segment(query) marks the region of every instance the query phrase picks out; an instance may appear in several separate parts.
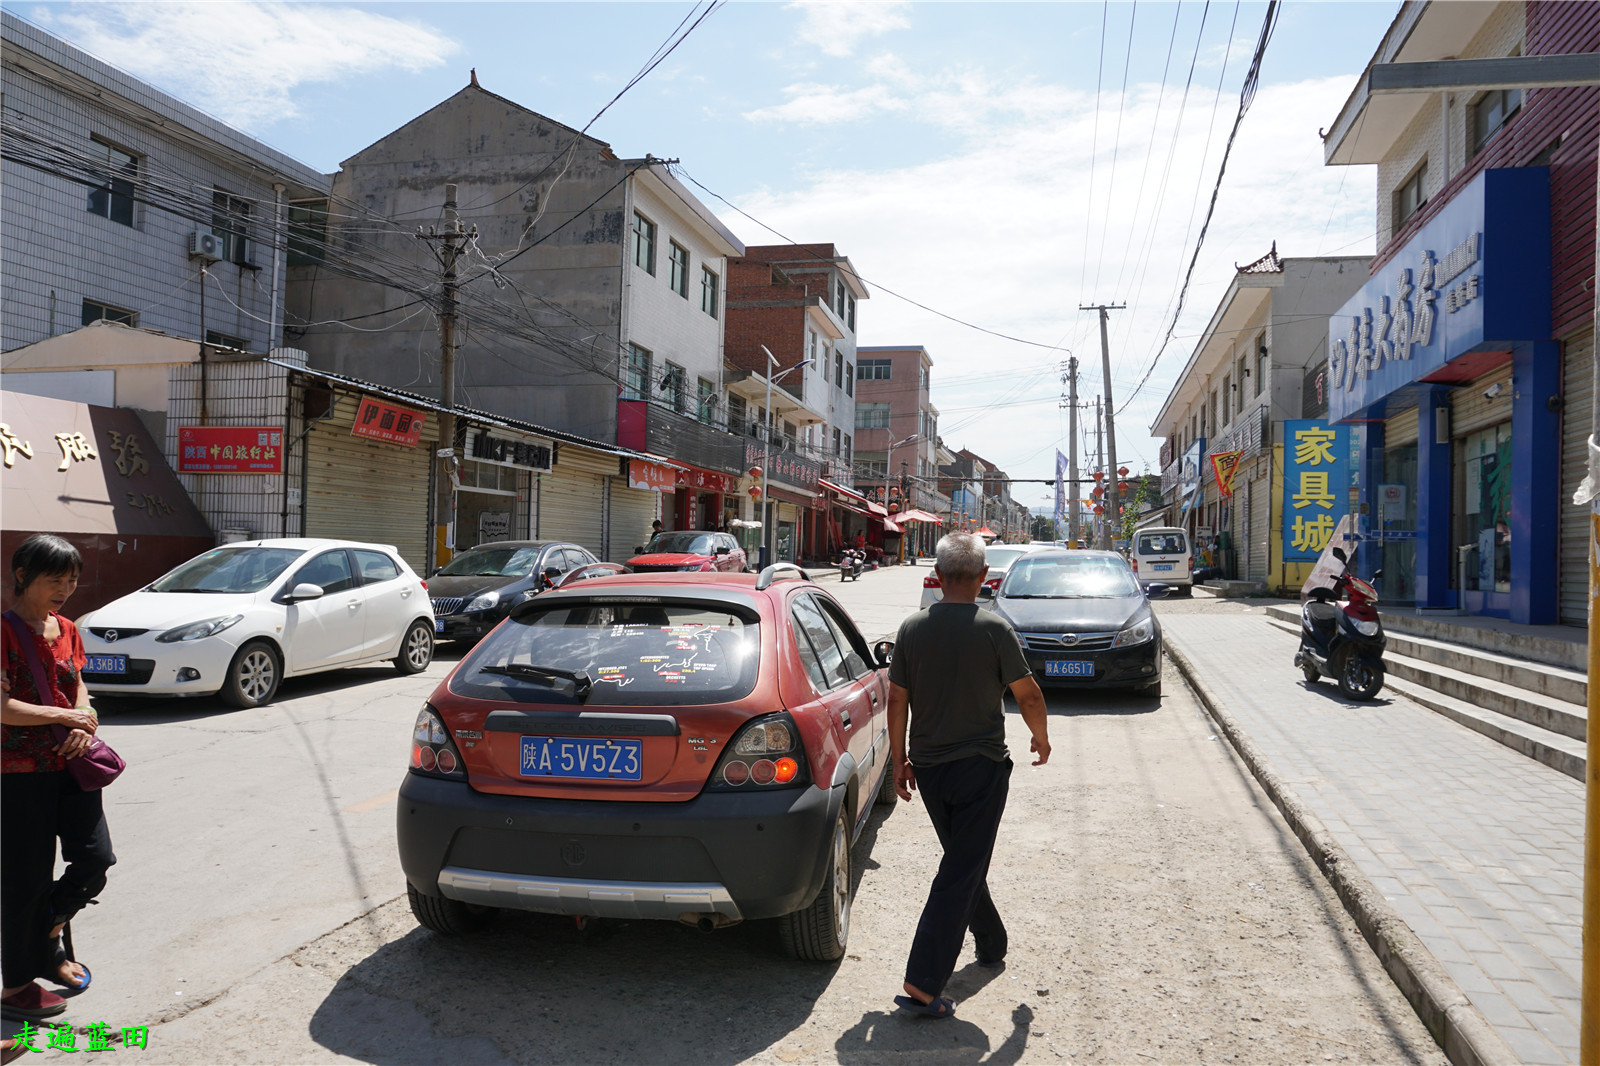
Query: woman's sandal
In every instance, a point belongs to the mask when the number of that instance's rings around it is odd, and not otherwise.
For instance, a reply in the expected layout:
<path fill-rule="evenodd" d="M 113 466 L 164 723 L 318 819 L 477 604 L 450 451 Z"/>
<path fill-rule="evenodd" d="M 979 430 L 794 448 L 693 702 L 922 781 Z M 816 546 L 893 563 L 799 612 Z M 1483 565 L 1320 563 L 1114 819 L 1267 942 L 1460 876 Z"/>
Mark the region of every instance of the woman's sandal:
<path fill-rule="evenodd" d="M 66 990 L 62 995 L 66 997 L 74 996 L 86 991 L 92 982 L 92 973 L 89 967 L 72 957 L 70 923 L 63 927 L 62 935 L 57 938 L 54 959 L 55 968 L 50 974 L 44 975 L 44 979 Z M 83 978 L 77 983 L 59 977 L 61 967 L 68 962 L 77 964 L 83 971 Z"/>

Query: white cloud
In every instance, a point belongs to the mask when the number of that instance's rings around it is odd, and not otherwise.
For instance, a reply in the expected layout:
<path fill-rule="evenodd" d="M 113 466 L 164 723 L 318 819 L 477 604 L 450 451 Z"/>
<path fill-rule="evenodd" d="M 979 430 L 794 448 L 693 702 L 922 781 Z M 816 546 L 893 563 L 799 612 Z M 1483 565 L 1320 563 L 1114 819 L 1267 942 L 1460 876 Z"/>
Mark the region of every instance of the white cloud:
<path fill-rule="evenodd" d="M 387 17 L 352 7 L 234 0 L 219 2 L 79 3 L 35 9 L 34 20 L 107 62 L 155 84 L 223 120 L 242 127 L 263 128 L 297 113 L 292 93 L 303 84 L 339 82 L 396 69 L 413 73 L 437 65 L 460 49 L 458 44 L 430 26 Z"/>
<path fill-rule="evenodd" d="M 744 112 L 742 117 L 755 122 L 786 122 L 804 125 L 819 125 L 855 121 L 877 112 L 905 110 L 910 104 L 885 86 L 875 85 L 849 90 L 834 86 L 814 84 L 796 84 L 784 90 L 789 99 L 781 105 Z"/>
<path fill-rule="evenodd" d="M 883 286 L 990 329 L 1069 349 L 1080 359 L 1080 398 L 1091 401 L 1101 389 L 1097 317 L 1077 310 L 1080 303 L 1127 302 L 1111 319 L 1113 385 L 1119 406 L 1127 399 L 1157 345 L 1209 199 L 1238 96 L 1193 88 L 1167 172 L 1180 91 L 1148 86 L 1128 93 L 1113 180 L 1111 135 L 1118 101 L 1103 100 L 1098 150 L 1091 154 L 1094 98 L 1049 85 L 1016 87 L 971 71 L 900 80 L 892 98 L 905 106 L 901 114 L 983 131 L 954 155 L 907 167 L 824 171 L 794 192 L 754 191 L 733 199 L 752 214 L 798 240 L 835 242 L 863 274 L 874 296 L 860 311 L 861 344 L 923 343 L 933 355 L 933 403 L 941 409 L 940 432 L 951 447 L 971 446 L 1016 477 L 1051 477 L 1054 447 L 1066 448 L 1058 364 L 1067 354 L 1018 345 L 948 322 L 887 295 Z M 1234 273 L 1234 264 L 1256 260 L 1275 241 L 1282 256 L 1371 254 L 1375 224 L 1371 168 L 1325 168 L 1316 131 L 1342 105 L 1354 76 L 1263 86 L 1241 130 L 1177 333 L 1145 389 L 1118 420 L 1119 460 L 1136 470 L 1158 462 L 1158 446 L 1148 435 L 1150 423 Z M 727 221 L 751 244 L 780 240 L 734 215 Z M 1045 486 L 1026 486 L 1017 496 L 1028 505 L 1039 503 Z M 891 88 L 885 63 L 877 89 Z"/>
<path fill-rule="evenodd" d="M 903 13 L 910 8 L 907 2 L 846 2 L 842 0 L 796 0 L 786 8 L 799 11 L 802 17 L 799 36 L 829 56 L 844 57 L 851 55 L 860 41 L 911 25 Z"/>

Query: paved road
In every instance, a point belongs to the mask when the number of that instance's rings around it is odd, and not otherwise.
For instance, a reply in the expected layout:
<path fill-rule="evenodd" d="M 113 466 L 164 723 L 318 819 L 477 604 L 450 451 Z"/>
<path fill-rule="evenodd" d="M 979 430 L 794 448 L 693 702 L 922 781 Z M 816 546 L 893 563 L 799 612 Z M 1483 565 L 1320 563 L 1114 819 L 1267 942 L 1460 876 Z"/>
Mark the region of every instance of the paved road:
<path fill-rule="evenodd" d="M 393 845 L 394 797 L 418 704 L 450 664 L 442 661 L 418 679 L 367 668 L 286 687 L 280 702 L 259 712 L 230 712 L 210 703 L 174 705 L 160 713 L 107 716 L 107 734 L 133 768 L 107 795 L 120 859 L 102 903 L 78 922 L 80 954 L 95 967 L 96 983 L 68 1015 L 76 1024 L 152 1025 L 148 1050 L 115 1055 L 143 1063 L 290 1062 L 904 1062 L 909 1063 L 1355 1060 L 1440 1063 L 1441 1057 L 1290 832 L 1172 673 L 1163 702 L 1114 697 L 1051 701 L 1057 757 L 1039 771 L 1019 765 L 993 883 L 1013 929 L 1011 966 L 997 978 L 964 962 L 950 991 L 962 1001 L 954 1022 L 916 1024 L 888 1010 L 938 845 L 920 808 L 904 804 L 877 814 L 856 850 L 858 888 L 850 955 L 837 966 L 798 965 L 781 956 L 771 927 L 755 922 L 708 936 L 668 923 L 597 923 L 582 935 L 567 920 L 514 916 L 469 939 L 448 942 L 419 929 L 409 914 Z M 917 600 L 926 569 L 896 568 L 828 589 L 844 599 L 869 637 L 889 635 Z M 1026 750 L 1026 732 L 1010 717 L 1013 750 Z"/>

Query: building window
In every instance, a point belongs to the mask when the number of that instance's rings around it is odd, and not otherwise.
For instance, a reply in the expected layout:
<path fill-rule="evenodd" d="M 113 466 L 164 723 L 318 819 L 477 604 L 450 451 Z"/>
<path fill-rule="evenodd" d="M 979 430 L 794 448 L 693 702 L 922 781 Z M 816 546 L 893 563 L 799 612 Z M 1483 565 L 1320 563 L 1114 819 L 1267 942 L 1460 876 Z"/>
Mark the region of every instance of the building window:
<path fill-rule="evenodd" d="M 1494 138 L 1520 108 L 1522 100 L 1522 92 L 1518 88 L 1488 91 L 1472 107 L 1472 120 L 1473 154 L 1478 153 Z"/>
<path fill-rule="evenodd" d="M 842 451 L 841 430 L 837 427 L 832 428 L 832 454 L 837 457 L 842 455 Z"/>
<path fill-rule="evenodd" d="M 859 380 L 892 380 L 892 361 L 887 359 L 864 359 L 857 362 L 856 375 Z"/>
<path fill-rule="evenodd" d="M 99 141 L 91 143 L 91 153 L 98 164 L 103 159 L 107 178 L 105 184 L 91 190 L 88 195 L 87 210 L 91 213 L 131 227 L 134 221 L 133 199 L 138 167 L 138 157 Z"/>
<path fill-rule="evenodd" d="M 1263 334 L 1259 336 L 1256 341 L 1257 362 L 1255 386 L 1255 395 L 1260 396 L 1263 390 L 1268 368 L 1268 351 Z"/>
<path fill-rule="evenodd" d="M 836 387 L 843 388 L 844 376 L 844 362 L 842 354 L 836 351 L 834 356 L 835 368 L 835 383 Z"/>
<path fill-rule="evenodd" d="M 846 301 L 847 293 L 845 283 L 841 280 L 836 281 L 835 298 L 835 310 L 839 318 L 843 320 L 846 314 Z"/>
<path fill-rule="evenodd" d="M 288 239 L 287 250 L 289 266 L 315 265 L 323 261 L 326 247 L 326 228 L 328 213 L 328 202 L 324 200 L 310 200 L 290 203 L 288 209 Z"/>
<path fill-rule="evenodd" d="M 792 453 L 797 451 L 797 428 L 793 423 L 785 422 L 782 425 L 782 434 L 783 438 L 782 445 L 784 449 Z"/>
<path fill-rule="evenodd" d="M 718 275 L 709 269 L 702 267 L 701 310 L 712 318 L 718 318 Z"/>
<path fill-rule="evenodd" d="M 878 403 L 861 403 L 856 405 L 855 426 L 857 430 L 864 429 L 889 428 L 890 420 L 890 404 L 885 402 Z"/>
<path fill-rule="evenodd" d="M 730 395 L 727 399 L 728 417 L 728 431 L 735 435 L 743 435 L 748 431 L 753 432 L 753 427 L 748 422 L 746 402 L 744 398 L 734 395 Z"/>
<path fill-rule="evenodd" d="M 1396 231 L 1426 203 L 1427 163 L 1425 159 L 1405 182 L 1396 188 L 1394 195 L 1394 222 L 1393 227 Z"/>
<path fill-rule="evenodd" d="M 656 272 L 655 255 L 656 225 L 635 211 L 633 226 L 633 263 L 653 276 Z"/>
<path fill-rule="evenodd" d="M 1231 421 L 1234 408 L 1233 399 L 1232 375 L 1224 375 L 1221 395 L 1223 400 L 1222 414 L 1223 418 L 1222 424 L 1226 424 Z"/>
<path fill-rule="evenodd" d="M 248 266 L 250 202 L 219 189 L 213 192 L 212 230 L 222 240 L 222 257 L 225 261 Z"/>
<path fill-rule="evenodd" d="M 82 324 L 87 325 L 103 320 L 134 326 L 138 325 L 138 316 L 136 312 L 119 308 L 86 299 L 82 302 Z"/>
<path fill-rule="evenodd" d="M 248 351 L 248 342 L 242 338 L 212 330 L 206 330 L 205 344 L 241 351 Z"/>
<path fill-rule="evenodd" d="M 929 369 L 925 364 L 919 367 L 919 390 L 926 391 L 929 385 Z"/>
<path fill-rule="evenodd" d="M 854 296 L 850 295 L 847 300 L 847 308 L 846 323 L 849 329 L 854 332 L 856 325 L 856 300 Z"/>
<path fill-rule="evenodd" d="M 624 363 L 623 398 L 633 400 L 648 399 L 648 390 L 651 377 L 651 352 L 637 345 L 629 343 Z"/>
<path fill-rule="evenodd" d="M 853 448 L 851 435 L 847 433 L 843 435 L 843 445 L 844 449 L 843 458 L 848 462 L 852 461 L 853 452 Z"/>
<path fill-rule="evenodd" d="M 689 267 L 689 252 L 675 241 L 669 241 L 669 285 L 674 292 L 687 300 Z"/>
<path fill-rule="evenodd" d="M 697 406 L 697 415 L 700 421 L 707 424 L 711 424 L 714 418 L 715 402 L 715 386 L 713 382 L 702 377 L 698 379 Z"/>
<path fill-rule="evenodd" d="M 855 368 L 852 364 L 846 362 L 844 378 L 845 388 L 848 395 L 854 397 L 854 392 Z"/>
<path fill-rule="evenodd" d="M 660 387 L 662 398 L 672 409 L 681 413 L 686 410 L 687 398 L 685 389 L 686 375 L 684 368 L 670 361 L 665 361 Z"/>

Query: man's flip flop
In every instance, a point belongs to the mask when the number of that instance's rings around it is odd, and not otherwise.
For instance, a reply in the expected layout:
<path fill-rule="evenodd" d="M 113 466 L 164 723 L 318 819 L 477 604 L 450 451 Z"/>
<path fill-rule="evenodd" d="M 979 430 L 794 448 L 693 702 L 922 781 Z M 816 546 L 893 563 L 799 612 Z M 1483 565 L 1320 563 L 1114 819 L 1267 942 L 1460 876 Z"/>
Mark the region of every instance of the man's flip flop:
<path fill-rule="evenodd" d="M 908 1011 L 930 1017 L 943 1019 L 954 1015 L 954 1002 L 945 997 L 936 997 L 930 1002 L 926 1004 L 910 996 L 895 996 L 894 1001 L 899 1007 Z"/>

